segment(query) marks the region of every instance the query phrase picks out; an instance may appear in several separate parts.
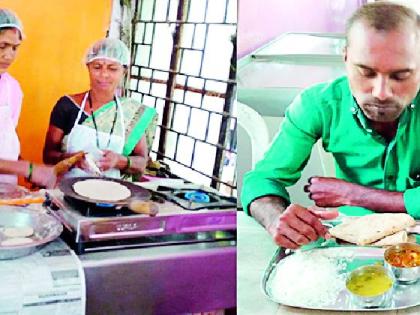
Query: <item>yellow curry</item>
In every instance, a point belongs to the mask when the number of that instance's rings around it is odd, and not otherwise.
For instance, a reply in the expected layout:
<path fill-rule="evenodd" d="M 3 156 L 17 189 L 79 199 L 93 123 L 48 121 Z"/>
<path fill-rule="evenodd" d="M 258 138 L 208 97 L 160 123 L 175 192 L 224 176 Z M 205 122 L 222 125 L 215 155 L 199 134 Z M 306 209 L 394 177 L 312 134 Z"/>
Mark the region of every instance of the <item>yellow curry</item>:
<path fill-rule="evenodd" d="M 348 290 L 357 295 L 365 297 L 371 297 L 380 295 L 384 293 L 392 287 L 393 281 L 389 275 L 381 268 L 377 268 L 374 266 L 369 266 L 355 271 L 349 278 L 346 284 Z"/>

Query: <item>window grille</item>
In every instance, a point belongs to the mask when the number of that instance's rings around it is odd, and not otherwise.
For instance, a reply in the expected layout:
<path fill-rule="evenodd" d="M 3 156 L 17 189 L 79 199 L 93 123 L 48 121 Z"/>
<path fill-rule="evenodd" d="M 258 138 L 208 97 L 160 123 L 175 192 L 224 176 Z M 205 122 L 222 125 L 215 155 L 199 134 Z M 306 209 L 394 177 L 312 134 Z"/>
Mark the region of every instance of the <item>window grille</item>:
<path fill-rule="evenodd" d="M 236 59 L 236 0 L 143 0 L 136 2 L 134 15 L 132 45 L 133 55 L 129 86 L 129 94 L 146 105 L 155 107 L 159 115 L 159 119 L 151 154 L 152 158 L 162 160 L 169 165 L 173 173 L 192 182 L 214 187 L 227 194 L 236 195 L 236 117 L 234 108 Z"/>

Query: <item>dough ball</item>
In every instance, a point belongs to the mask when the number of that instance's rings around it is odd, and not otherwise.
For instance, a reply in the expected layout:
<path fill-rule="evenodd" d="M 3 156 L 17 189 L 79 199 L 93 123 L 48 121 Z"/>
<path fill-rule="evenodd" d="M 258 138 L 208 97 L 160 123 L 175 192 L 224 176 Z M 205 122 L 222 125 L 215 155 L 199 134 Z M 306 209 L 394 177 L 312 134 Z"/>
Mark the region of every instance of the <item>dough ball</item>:
<path fill-rule="evenodd" d="M 21 238 L 28 237 L 34 234 L 34 229 L 31 227 L 28 226 L 24 227 L 5 227 L 2 231 L 5 236 L 11 238 Z"/>

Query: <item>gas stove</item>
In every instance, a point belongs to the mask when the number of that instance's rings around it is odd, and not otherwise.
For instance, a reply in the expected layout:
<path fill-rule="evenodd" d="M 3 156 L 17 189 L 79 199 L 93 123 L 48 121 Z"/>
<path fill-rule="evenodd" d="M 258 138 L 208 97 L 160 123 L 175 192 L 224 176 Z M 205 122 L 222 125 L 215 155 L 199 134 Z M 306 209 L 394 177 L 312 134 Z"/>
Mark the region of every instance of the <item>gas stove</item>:
<path fill-rule="evenodd" d="M 236 203 L 234 198 L 221 196 L 215 191 L 200 186 L 188 184 L 171 186 L 163 181 L 156 185 L 143 185 L 152 192 L 152 198 L 156 203 L 159 209 L 158 215 L 154 217 L 133 213 L 129 208 L 85 203 L 63 195 L 60 191 L 51 192 L 52 199 L 48 209 L 65 225 L 63 238 L 79 255 L 87 252 L 139 247 L 159 246 L 203 242 L 236 241 Z"/>
<path fill-rule="evenodd" d="M 155 195 L 159 195 L 165 198 L 165 199 L 174 203 L 186 210 L 194 211 L 204 209 L 214 209 L 218 210 L 228 208 L 236 208 L 236 198 L 230 197 L 222 196 L 215 192 L 191 185 L 190 187 L 180 188 L 176 188 L 164 186 L 159 185 L 154 193 Z"/>

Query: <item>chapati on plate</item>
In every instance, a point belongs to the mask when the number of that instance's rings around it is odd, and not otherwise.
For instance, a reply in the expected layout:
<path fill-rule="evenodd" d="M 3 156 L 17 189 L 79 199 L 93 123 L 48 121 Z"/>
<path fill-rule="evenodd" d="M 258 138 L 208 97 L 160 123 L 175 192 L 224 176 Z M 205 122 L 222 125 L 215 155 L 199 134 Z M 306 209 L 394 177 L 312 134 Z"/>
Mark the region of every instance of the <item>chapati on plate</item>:
<path fill-rule="evenodd" d="M 400 231 L 394 234 L 389 235 L 377 241 L 370 244 L 370 245 L 375 246 L 390 246 L 401 243 L 405 243 L 409 241 L 407 231 L 403 230 L 405 231 Z"/>
<path fill-rule="evenodd" d="M 384 246 L 391 245 L 402 242 L 407 239 L 407 233 L 404 234 L 406 227 L 414 226 L 416 222 L 410 215 L 403 213 L 376 213 L 356 218 L 338 225 L 330 229 L 329 232 L 333 237 L 352 243 L 363 246 L 365 245 Z"/>
<path fill-rule="evenodd" d="M 23 237 L 28 237 L 34 234 L 34 229 L 31 227 L 27 226 L 17 227 L 4 227 L 1 231 L 5 236 L 10 238 Z"/>
<path fill-rule="evenodd" d="M 5 240 L 0 243 L 1 246 L 17 246 L 30 244 L 34 242 L 35 241 L 30 238 L 26 237 L 16 237 L 12 238 L 9 238 Z"/>

